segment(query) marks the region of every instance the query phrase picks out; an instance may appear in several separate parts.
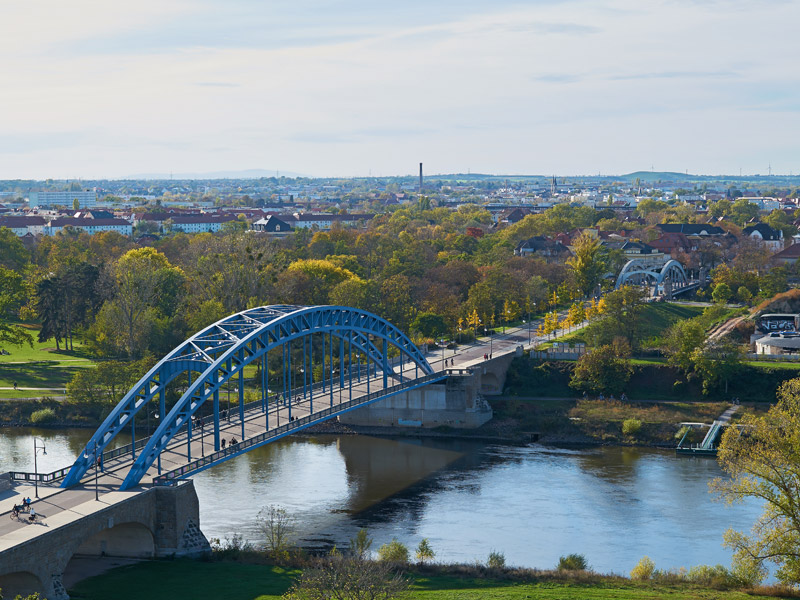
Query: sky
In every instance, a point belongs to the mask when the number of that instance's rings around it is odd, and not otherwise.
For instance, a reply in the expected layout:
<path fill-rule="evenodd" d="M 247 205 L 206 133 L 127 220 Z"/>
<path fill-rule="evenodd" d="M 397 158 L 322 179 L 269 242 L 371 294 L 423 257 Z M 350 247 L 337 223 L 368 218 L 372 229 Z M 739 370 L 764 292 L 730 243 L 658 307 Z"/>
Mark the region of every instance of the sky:
<path fill-rule="evenodd" d="M 708 174 L 800 173 L 800 3 L 795 0 L 530 0 L 523 2 L 460 0 L 145 0 L 109 2 L 102 0 L 5 0 L 0 9 L 0 178 L 115 178 L 148 173 L 198 173 L 255 169 L 319 176 L 412 175 L 423 161 L 426 173 L 474 172 L 504 174 L 610 175 L 648 169 Z"/>

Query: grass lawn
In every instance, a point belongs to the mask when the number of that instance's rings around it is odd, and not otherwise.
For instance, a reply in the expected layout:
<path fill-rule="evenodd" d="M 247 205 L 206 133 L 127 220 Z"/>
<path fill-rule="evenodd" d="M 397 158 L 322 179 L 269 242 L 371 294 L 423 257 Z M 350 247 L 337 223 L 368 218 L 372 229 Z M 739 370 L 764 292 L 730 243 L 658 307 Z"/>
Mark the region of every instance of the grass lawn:
<path fill-rule="evenodd" d="M 19 387 L 54 388 L 64 388 L 79 368 L 94 367 L 94 362 L 89 358 L 84 348 L 79 342 L 74 341 L 75 351 L 55 350 L 55 341 L 37 342 L 36 337 L 38 333 L 38 326 L 26 323 L 17 323 L 27 330 L 34 338 L 33 346 L 2 346 L 9 354 L 0 356 L 0 387 L 12 387 L 15 381 Z M 54 395 L 44 391 L 24 391 L 0 390 L 0 398 L 21 398 Z"/>
<path fill-rule="evenodd" d="M 790 362 L 768 361 L 759 361 L 755 360 L 753 361 L 745 361 L 744 364 L 758 368 L 762 368 L 767 369 L 771 368 L 776 369 L 782 369 L 794 371 L 800 370 L 800 362 Z"/>
<path fill-rule="evenodd" d="M 173 600 L 177 598 L 190 598 L 194 600 L 278 600 L 299 572 L 278 567 L 227 562 L 204 562 L 181 559 L 172 561 L 153 561 L 114 569 L 102 575 L 82 581 L 69 591 L 70 597 L 76 600 L 137 600 L 144 598 L 151 600 Z M 432 577 L 417 577 L 412 587 L 402 598 L 429 600 L 509 600 L 525 599 L 570 600 L 577 598 L 619 600 L 659 599 L 672 600 L 737 600 L 765 598 L 733 591 L 716 591 L 687 584 L 679 585 L 663 585 L 630 582 L 616 579 L 591 583 L 547 580 L 525 583 L 437 575 Z"/>

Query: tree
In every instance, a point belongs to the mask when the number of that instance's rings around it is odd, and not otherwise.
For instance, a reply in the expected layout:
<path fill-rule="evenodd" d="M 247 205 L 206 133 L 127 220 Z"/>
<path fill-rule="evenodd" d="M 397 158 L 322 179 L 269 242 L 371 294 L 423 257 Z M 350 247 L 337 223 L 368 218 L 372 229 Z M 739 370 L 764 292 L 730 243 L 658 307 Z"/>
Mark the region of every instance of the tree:
<path fill-rule="evenodd" d="M 693 352 L 691 358 L 695 370 L 702 379 L 703 393 L 707 394 L 724 383 L 724 391 L 727 395 L 729 380 L 740 370 L 742 363 L 742 352 L 739 346 L 727 339 L 716 339 L 708 342 L 705 346 L 696 348 Z"/>
<path fill-rule="evenodd" d="M 404 577 L 395 571 L 391 563 L 375 561 L 363 561 L 347 557 L 331 556 L 318 567 L 304 569 L 300 577 L 283 597 L 289 600 L 390 600 L 400 595 L 408 589 L 409 583 Z"/>
<path fill-rule="evenodd" d="M 600 317 L 594 320 L 586 329 L 586 336 L 594 346 L 609 344 L 617 337 L 624 337 L 633 349 L 637 346 L 641 332 L 640 326 L 641 314 L 644 308 L 644 296 L 645 292 L 642 288 L 626 285 L 605 295 L 598 303 L 597 310 Z"/>
<path fill-rule="evenodd" d="M 423 538 L 420 542 L 416 550 L 416 558 L 418 562 L 423 563 L 427 560 L 433 560 L 435 557 L 435 553 L 431 547 L 428 538 Z"/>
<path fill-rule="evenodd" d="M 693 353 L 705 343 L 706 339 L 705 328 L 697 318 L 675 322 L 667 331 L 664 337 L 664 350 L 668 357 L 668 364 L 678 368 L 687 375 L 694 368 Z"/>
<path fill-rule="evenodd" d="M 24 279 L 21 275 L 5 267 L 0 266 L 0 343 L 18 346 L 26 343 L 32 346 L 32 337 L 22 327 L 9 323 L 9 319 L 17 316 L 20 308 L 25 304 L 27 294 Z"/>
<path fill-rule="evenodd" d="M 407 546 L 399 541 L 394 537 L 390 542 L 381 546 L 378 550 L 378 556 L 380 561 L 398 564 L 407 564 L 409 560 L 409 552 Z"/>
<path fill-rule="evenodd" d="M 782 583 L 795 586 L 800 584 L 800 554 L 797 549 L 800 537 L 800 406 L 800 378 L 783 382 L 778 391 L 778 402 L 763 416 L 747 414 L 742 417 L 740 427 L 727 427 L 718 449 L 718 461 L 730 478 L 714 480 L 711 488 L 729 502 L 735 502 L 750 498 L 764 501 L 763 513 L 753 527 L 749 535 L 729 529 L 724 536 L 725 544 L 734 551 L 734 570 L 755 575 L 754 579 L 760 579 L 766 574 L 765 563 L 773 563 L 777 568 L 775 575 Z"/>
<path fill-rule="evenodd" d="M 599 240 L 584 232 L 574 243 L 573 247 L 574 255 L 565 262 L 572 268 L 578 288 L 585 297 L 590 295 L 606 270 L 607 266 L 602 245 Z"/>
<path fill-rule="evenodd" d="M 72 206 L 75 211 L 79 210 L 80 206 L 80 203 L 78 199 L 74 197 L 73 201 Z"/>
<path fill-rule="evenodd" d="M 10 269 L 19 273 L 30 262 L 30 254 L 18 237 L 12 230 L 6 227 L 0 227 L 0 266 Z"/>
<path fill-rule="evenodd" d="M 349 542 L 351 556 L 356 559 L 361 560 L 367 560 L 369 557 L 370 549 L 374 540 L 368 536 L 368 532 L 365 528 L 361 528 L 353 538 Z"/>
<path fill-rule="evenodd" d="M 603 345 L 581 356 L 577 362 L 570 381 L 569 386 L 576 390 L 594 393 L 619 394 L 623 392 L 632 374 L 632 368 L 627 357 L 618 355 L 618 351 L 611 345 Z"/>
<path fill-rule="evenodd" d="M 446 333 L 450 329 L 442 316 L 431 312 L 422 312 L 417 314 L 410 326 L 412 331 L 416 331 L 426 337 L 430 337 L 434 338 Z"/>
<path fill-rule="evenodd" d="M 712 298 L 715 303 L 720 304 L 724 304 L 728 302 L 732 295 L 731 288 L 725 283 L 718 283 L 714 288 L 712 294 Z"/>
<path fill-rule="evenodd" d="M 296 533 L 296 520 L 283 508 L 274 505 L 270 505 L 261 509 L 258 515 L 257 520 L 258 526 L 265 538 L 267 550 L 275 556 L 283 556 L 287 554 L 293 543 Z"/>
<path fill-rule="evenodd" d="M 147 338 L 142 336 L 142 322 L 150 322 L 157 317 L 157 309 L 168 309 L 175 304 L 174 298 L 180 291 L 184 277 L 180 269 L 172 266 L 164 255 L 153 248 L 146 247 L 129 251 L 118 260 L 114 268 L 115 292 L 114 299 L 104 307 L 112 325 L 118 327 L 122 335 L 124 349 L 130 358 L 140 355 Z"/>

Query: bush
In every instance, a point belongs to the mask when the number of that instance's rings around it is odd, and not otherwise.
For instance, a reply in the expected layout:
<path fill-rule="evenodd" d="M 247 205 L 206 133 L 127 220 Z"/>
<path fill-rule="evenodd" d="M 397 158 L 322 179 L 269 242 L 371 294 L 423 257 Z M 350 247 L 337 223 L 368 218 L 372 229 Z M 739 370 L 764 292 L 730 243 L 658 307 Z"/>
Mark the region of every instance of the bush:
<path fill-rule="evenodd" d="M 395 538 L 393 538 L 389 543 L 381 546 L 378 550 L 379 561 L 402 564 L 407 564 L 409 561 L 409 549 Z"/>
<path fill-rule="evenodd" d="M 642 421 L 638 419 L 632 418 L 623 421 L 622 428 L 623 435 L 634 436 L 638 433 L 642 426 Z"/>
<path fill-rule="evenodd" d="M 648 556 L 644 556 L 631 571 L 630 574 L 631 579 L 645 581 L 651 579 L 655 570 L 655 563 Z"/>
<path fill-rule="evenodd" d="M 487 566 L 491 569 L 501 569 L 505 568 L 506 564 L 506 560 L 504 554 L 500 552 L 496 551 L 491 551 L 488 557 Z"/>
<path fill-rule="evenodd" d="M 694 442 L 694 430 L 691 426 L 682 426 L 675 434 L 673 438 L 680 442 L 682 440 L 688 444 Z"/>
<path fill-rule="evenodd" d="M 731 588 L 735 587 L 740 583 L 737 579 L 727 568 L 722 565 L 711 566 L 707 565 L 698 565 L 690 568 L 687 574 L 687 579 L 692 582 L 705 587 L 712 587 L 718 589 Z"/>
<path fill-rule="evenodd" d="M 316 568 L 304 569 L 300 577 L 283 597 L 289 600 L 318 600 L 322 598 L 337 598 L 350 599 L 379 598 L 387 600 L 397 597 L 408 589 L 409 583 L 403 576 L 395 572 L 390 564 L 372 561 L 364 561 L 353 558 L 332 557 L 323 562 Z"/>
<path fill-rule="evenodd" d="M 45 408 L 33 412 L 30 417 L 30 422 L 37 425 L 42 424 L 46 424 L 54 422 L 56 419 L 56 414 L 54 410 L 50 408 Z"/>
<path fill-rule="evenodd" d="M 588 564 L 584 555 L 575 553 L 565 556 L 560 556 L 557 568 L 560 571 L 583 571 L 588 570 Z"/>

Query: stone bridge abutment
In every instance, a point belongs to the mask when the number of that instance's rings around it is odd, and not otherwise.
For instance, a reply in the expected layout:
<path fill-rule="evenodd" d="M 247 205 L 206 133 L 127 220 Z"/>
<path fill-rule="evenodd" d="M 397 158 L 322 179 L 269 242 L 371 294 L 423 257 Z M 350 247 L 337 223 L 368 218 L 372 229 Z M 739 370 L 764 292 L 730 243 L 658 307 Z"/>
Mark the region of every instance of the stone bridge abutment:
<path fill-rule="evenodd" d="M 93 499 L 43 521 L 39 524 L 21 525 L 18 537 L 30 539 L 8 539 L 15 544 L 7 549 L 0 548 L 0 588 L 6 599 L 38 592 L 49 600 L 65 600 L 69 597 L 61 580 L 72 559 L 78 557 L 112 557 L 145 558 L 196 555 L 210 550 L 208 542 L 199 528 L 199 504 L 192 480 L 187 480 L 175 486 L 150 488 L 143 491 L 113 492 L 103 495 L 99 503 Z M 47 499 L 57 503 L 58 494 Z"/>

